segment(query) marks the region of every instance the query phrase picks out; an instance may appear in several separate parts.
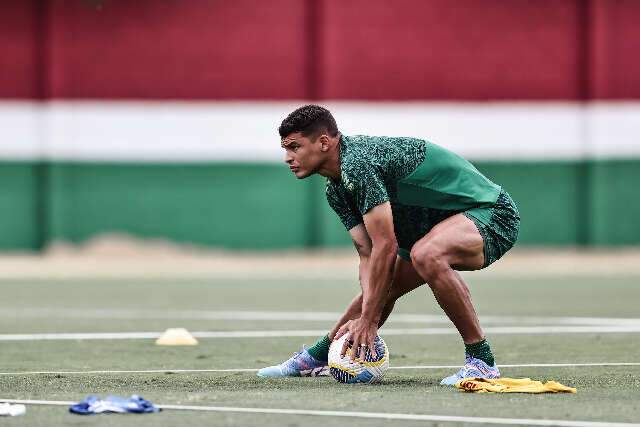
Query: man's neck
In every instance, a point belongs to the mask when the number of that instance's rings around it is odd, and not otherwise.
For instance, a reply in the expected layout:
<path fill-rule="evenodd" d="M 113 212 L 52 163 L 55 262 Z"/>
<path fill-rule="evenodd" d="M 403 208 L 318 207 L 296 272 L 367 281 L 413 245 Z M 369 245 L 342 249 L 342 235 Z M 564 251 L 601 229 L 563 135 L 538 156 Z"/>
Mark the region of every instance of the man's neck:
<path fill-rule="evenodd" d="M 340 133 L 337 137 L 337 143 L 333 147 L 330 154 L 327 159 L 323 166 L 319 169 L 318 173 L 322 176 L 336 180 L 339 180 L 341 176 L 340 153 L 341 136 Z"/>

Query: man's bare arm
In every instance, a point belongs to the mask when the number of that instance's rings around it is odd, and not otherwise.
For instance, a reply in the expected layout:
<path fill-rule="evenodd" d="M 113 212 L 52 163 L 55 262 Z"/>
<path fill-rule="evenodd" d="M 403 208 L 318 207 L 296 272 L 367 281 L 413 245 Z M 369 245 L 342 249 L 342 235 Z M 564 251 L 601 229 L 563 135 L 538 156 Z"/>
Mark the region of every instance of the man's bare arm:
<path fill-rule="evenodd" d="M 351 229 L 349 232 L 357 252 L 360 259 L 359 264 L 359 280 L 361 288 L 363 288 L 363 280 L 368 280 L 368 263 L 371 253 L 371 241 L 363 224 L 359 224 Z M 329 333 L 329 338 L 333 340 L 339 328 L 349 321 L 360 317 L 362 310 L 363 294 L 361 291 L 351 302 L 341 317 Z"/>
<path fill-rule="evenodd" d="M 386 202 L 373 208 L 363 216 L 366 230 L 372 244 L 372 248 L 367 270 L 369 277 L 363 281 L 363 307 L 361 317 L 377 326 L 390 289 L 393 276 L 393 269 L 397 253 L 398 247 L 394 232 L 392 212 L 390 203 Z"/>
<path fill-rule="evenodd" d="M 368 347 L 375 355 L 374 340 L 377 333 L 377 329 L 390 289 L 398 246 L 394 234 L 391 206 L 388 201 L 375 207 L 364 215 L 364 223 L 367 234 L 371 241 L 371 253 L 363 270 L 364 278 L 361 282 L 362 290 L 362 312 L 359 318 L 349 321 L 339 329 L 334 338 L 339 338 L 345 334 L 349 334 L 350 340 L 345 340 L 341 354 L 345 354 L 350 341 L 354 347 L 353 357 L 358 357 L 364 347 Z"/>

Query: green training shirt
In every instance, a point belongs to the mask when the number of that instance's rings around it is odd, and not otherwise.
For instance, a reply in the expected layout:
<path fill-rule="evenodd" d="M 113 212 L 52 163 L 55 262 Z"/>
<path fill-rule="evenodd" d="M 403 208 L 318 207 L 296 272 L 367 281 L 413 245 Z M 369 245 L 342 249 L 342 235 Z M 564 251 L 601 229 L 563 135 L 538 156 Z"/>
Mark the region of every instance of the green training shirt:
<path fill-rule="evenodd" d="M 490 207 L 494 205 L 502 189 L 483 175 L 470 163 L 461 157 L 430 142 L 418 139 L 405 137 L 395 138 L 391 137 L 347 136 L 342 135 L 340 141 L 341 180 L 326 179 L 326 195 L 328 202 L 348 230 L 363 222 L 363 215 L 372 208 L 387 201 L 391 203 L 396 238 L 400 248 L 409 249 L 436 224 L 455 213 L 480 207 Z"/>

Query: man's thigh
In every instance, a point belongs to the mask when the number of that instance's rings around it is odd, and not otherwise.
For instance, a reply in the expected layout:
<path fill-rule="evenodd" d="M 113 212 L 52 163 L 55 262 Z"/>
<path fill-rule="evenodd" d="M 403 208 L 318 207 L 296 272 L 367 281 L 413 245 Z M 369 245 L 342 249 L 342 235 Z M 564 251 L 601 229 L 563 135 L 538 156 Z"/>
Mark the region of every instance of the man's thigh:
<path fill-rule="evenodd" d="M 463 214 L 456 214 L 438 223 L 422 238 L 412 248 L 412 257 L 433 256 L 443 257 L 455 270 L 477 270 L 484 267 L 484 242 L 482 236 L 474 222 Z"/>

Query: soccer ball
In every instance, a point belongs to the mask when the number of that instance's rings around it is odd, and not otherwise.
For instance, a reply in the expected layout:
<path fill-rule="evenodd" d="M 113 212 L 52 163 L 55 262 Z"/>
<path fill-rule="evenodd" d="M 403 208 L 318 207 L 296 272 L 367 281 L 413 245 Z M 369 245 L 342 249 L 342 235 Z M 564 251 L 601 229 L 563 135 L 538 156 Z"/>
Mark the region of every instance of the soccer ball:
<path fill-rule="evenodd" d="M 343 358 L 340 354 L 344 342 L 347 338 L 347 333 L 339 339 L 332 342 L 329 350 L 328 361 L 330 372 L 334 379 L 341 383 L 373 383 L 381 380 L 384 373 L 389 367 L 389 351 L 384 341 L 380 336 L 376 336 L 374 343 L 377 355 L 378 356 L 374 358 L 368 348 L 363 361 L 362 358 L 351 360 L 349 357 L 353 350 L 349 346 Z"/>

